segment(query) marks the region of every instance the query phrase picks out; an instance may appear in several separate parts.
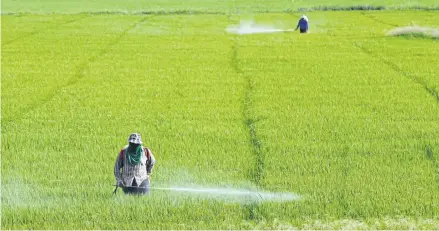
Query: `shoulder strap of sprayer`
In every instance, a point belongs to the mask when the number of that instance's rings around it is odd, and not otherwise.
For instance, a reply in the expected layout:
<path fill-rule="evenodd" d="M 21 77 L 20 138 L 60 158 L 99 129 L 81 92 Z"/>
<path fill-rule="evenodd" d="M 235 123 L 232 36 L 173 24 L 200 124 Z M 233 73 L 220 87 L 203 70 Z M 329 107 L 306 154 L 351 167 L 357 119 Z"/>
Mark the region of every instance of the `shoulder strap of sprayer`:
<path fill-rule="evenodd" d="M 143 147 L 145 155 L 147 158 L 147 160 L 149 160 L 151 155 L 150 152 L 150 150 L 148 148 L 144 147 Z"/>
<path fill-rule="evenodd" d="M 124 157 L 124 149 L 122 149 L 119 154 L 119 161 L 122 161 L 123 163 Z"/>

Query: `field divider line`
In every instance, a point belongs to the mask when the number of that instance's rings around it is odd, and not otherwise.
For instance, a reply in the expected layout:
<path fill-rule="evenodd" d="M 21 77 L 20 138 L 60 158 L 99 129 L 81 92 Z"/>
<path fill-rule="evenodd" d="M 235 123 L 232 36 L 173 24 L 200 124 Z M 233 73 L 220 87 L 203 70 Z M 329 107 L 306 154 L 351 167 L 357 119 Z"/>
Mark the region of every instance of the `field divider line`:
<path fill-rule="evenodd" d="M 257 186 L 261 186 L 264 170 L 265 155 L 264 155 L 262 142 L 261 141 L 257 134 L 256 125 L 257 120 L 251 112 L 251 108 L 253 104 L 254 100 L 252 96 L 254 91 L 254 87 L 255 83 L 250 76 L 246 74 L 244 70 L 240 67 L 238 57 L 238 51 L 240 46 L 238 41 L 238 37 L 236 35 L 232 46 L 231 63 L 232 68 L 238 76 L 239 79 L 242 75 L 245 79 L 245 83 L 243 105 L 243 111 L 244 123 L 248 131 L 250 138 L 249 142 L 251 143 L 252 151 L 256 159 L 255 164 L 252 171 L 249 173 L 250 181 L 254 182 Z M 258 203 L 252 203 L 244 205 L 245 210 L 248 214 L 247 216 L 249 220 L 255 220 L 259 221 L 263 220 L 263 215 L 260 207 Z"/>
<path fill-rule="evenodd" d="M 91 16 L 92 15 L 83 15 L 85 16 L 72 20 L 70 20 L 55 24 L 55 25 L 31 32 L 28 33 L 24 35 L 13 39 L 2 44 L 3 47 L 14 43 L 16 42 L 32 36 L 42 33 L 46 31 L 56 29 L 69 24 L 72 23 L 82 20 Z"/>
<path fill-rule="evenodd" d="M 31 105 L 28 109 L 18 113 L 18 116 L 16 116 L 12 119 L 5 119 L 2 123 L 7 123 L 17 121 L 21 119 L 25 115 L 44 105 L 56 96 L 61 90 L 69 87 L 75 84 L 83 78 L 84 78 L 84 71 L 88 68 L 90 64 L 94 62 L 100 57 L 104 55 L 110 51 L 111 47 L 119 43 L 124 36 L 131 30 L 138 26 L 139 24 L 144 22 L 148 18 L 143 16 L 143 18 L 130 27 L 126 29 L 115 39 L 109 43 L 102 49 L 96 55 L 92 56 L 85 61 L 78 65 L 77 70 L 75 75 L 67 81 L 67 83 L 61 86 L 53 91 L 48 95 L 37 103 Z"/>
<path fill-rule="evenodd" d="M 374 16 L 363 11 L 362 13 L 361 11 L 361 15 L 362 15 L 367 18 L 373 21 L 381 24 L 388 25 L 394 27 L 398 27 L 399 25 L 386 22 L 382 20 L 377 18 Z"/>
<path fill-rule="evenodd" d="M 118 37 L 108 44 L 95 55 L 91 57 L 87 60 L 79 65 L 76 73 L 73 78 L 70 79 L 65 86 L 61 87 L 62 88 L 66 88 L 70 86 L 75 84 L 85 76 L 84 72 L 90 65 L 90 64 L 95 62 L 98 58 L 103 56 L 108 53 L 113 46 L 117 45 L 128 32 L 138 26 L 139 24 L 144 22 L 147 18 L 148 17 L 144 17 L 132 26 L 124 30 Z"/>
<path fill-rule="evenodd" d="M 439 106 L 439 95 L 437 91 L 433 88 L 428 86 L 428 84 L 423 79 L 413 75 L 409 74 L 392 62 L 374 53 L 363 46 L 356 42 L 354 42 L 353 45 L 354 47 L 359 48 L 362 52 L 367 54 L 379 60 L 383 63 L 385 64 L 398 73 L 413 81 L 415 83 L 420 85 L 427 91 L 429 95 L 436 99 L 436 100 Z"/>
<path fill-rule="evenodd" d="M 264 168 L 265 156 L 263 150 L 263 145 L 260 139 L 257 134 L 256 123 L 259 121 L 252 115 L 251 110 L 254 101 L 252 96 L 254 89 L 254 81 L 252 81 L 250 77 L 246 76 L 246 86 L 244 96 L 244 106 L 243 111 L 246 126 L 248 130 L 250 137 L 250 143 L 252 147 L 253 152 L 256 157 L 256 162 L 255 167 L 251 175 L 252 179 L 256 185 L 261 186 L 262 182 L 261 183 L 264 173 Z"/>
<path fill-rule="evenodd" d="M 411 80 L 415 83 L 421 85 L 429 94 L 435 98 L 439 106 L 439 97 L 438 92 L 434 89 L 429 87 L 428 85 L 423 79 L 409 74 L 392 62 L 374 53 L 363 46 L 357 43 L 353 43 L 354 47 L 359 48 L 362 52 L 379 60 L 385 64 L 398 73 Z M 425 151 L 427 155 L 427 157 L 432 163 L 435 167 L 436 169 L 435 175 L 436 181 L 439 187 L 439 164 L 434 157 L 433 152 L 430 146 L 426 146 Z"/>
<path fill-rule="evenodd" d="M 250 143 L 252 147 L 252 150 L 256 157 L 256 163 L 254 171 L 251 174 L 252 181 L 259 186 L 261 185 L 261 181 L 263 176 L 264 166 L 264 161 L 265 157 L 263 151 L 262 143 L 260 139 L 257 134 L 256 128 L 256 124 L 258 120 L 251 112 L 254 100 L 252 96 L 254 91 L 254 87 L 255 83 L 249 75 L 245 74 L 243 70 L 240 68 L 238 58 L 237 59 L 239 46 L 237 39 L 235 41 L 232 47 L 232 51 L 231 64 L 235 72 L 240 76 L 244 76 L 246 84 L 244 90 L 243 109 L 243 113 L 244 121 L 249 133 L 250 139 Z"/>

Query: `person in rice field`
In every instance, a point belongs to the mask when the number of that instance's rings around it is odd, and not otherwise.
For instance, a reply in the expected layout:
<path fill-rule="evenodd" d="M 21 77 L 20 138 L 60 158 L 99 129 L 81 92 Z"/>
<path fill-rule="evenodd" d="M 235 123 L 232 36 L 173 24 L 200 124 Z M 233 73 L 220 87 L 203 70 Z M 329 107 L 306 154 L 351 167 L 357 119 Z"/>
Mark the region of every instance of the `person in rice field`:
<path fill-rule="evenodd" d="M 152 171 L 156 161 L 151 151 L 146 147 L 144 147 L 140 134 L 136 133 L 132 133 L 128 139 L 128 144 L 121 150 L 117 156 L 114 168 L 114 175 L 117 182 L 117 186 L 122 188 L 125 194 L 146 194 L 149 190 L 150 182 Z"/>
<path fill-rule="evenodd" d="M 299 29 L 300 27 L 300 33 L 307 33 L 309 29 L 308 24 L 308 20 L 307 16 L 303 15 L 302 15 L 298 22 L 298 24 L 295 30 Z"/>

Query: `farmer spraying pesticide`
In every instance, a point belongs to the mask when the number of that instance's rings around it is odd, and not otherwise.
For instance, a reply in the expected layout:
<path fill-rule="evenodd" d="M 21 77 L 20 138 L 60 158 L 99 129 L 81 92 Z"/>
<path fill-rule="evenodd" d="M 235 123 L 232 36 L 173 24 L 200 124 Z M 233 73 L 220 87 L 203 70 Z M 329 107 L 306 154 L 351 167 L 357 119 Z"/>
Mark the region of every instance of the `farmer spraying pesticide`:
<path fill-rule="evenodd" d="M 300 27 L 300 33 L 307 33 L 309 28 L 308 27 L 308 20 L 307 16 L 303 15 L 302 15 L 298 22 L 298 24 L 295 30 L 299 29 Z"/>
<path fill-rule="evenodd" d="M 128 141 L 129 144 L 124 147 L 118 154 L 114 168 L 114 173 L 117 183 L 115 194 L 117 187 L 121 187 L 126 194 L 144 194 L 149 191 L 150 179 L 155 162 L 155 158 L 150 150 L 142 145 L 143 143 L 140 134 L 134 133 L 129 136 Z"/>

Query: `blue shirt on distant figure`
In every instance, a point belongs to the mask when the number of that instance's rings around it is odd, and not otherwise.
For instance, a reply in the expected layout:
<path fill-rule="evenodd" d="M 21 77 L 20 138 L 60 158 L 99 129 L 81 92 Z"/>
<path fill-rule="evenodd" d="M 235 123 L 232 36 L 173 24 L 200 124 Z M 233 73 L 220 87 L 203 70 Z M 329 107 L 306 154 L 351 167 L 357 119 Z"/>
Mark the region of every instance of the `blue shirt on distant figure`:
<path fill-rule="evenodd" d="M 299 27 L 300 28 L 300 32 L 302 33 L 306 33 L 308 30 L 308 19 L 304 14 L 300 19 L 296 28 L 296 31 Z"/>

